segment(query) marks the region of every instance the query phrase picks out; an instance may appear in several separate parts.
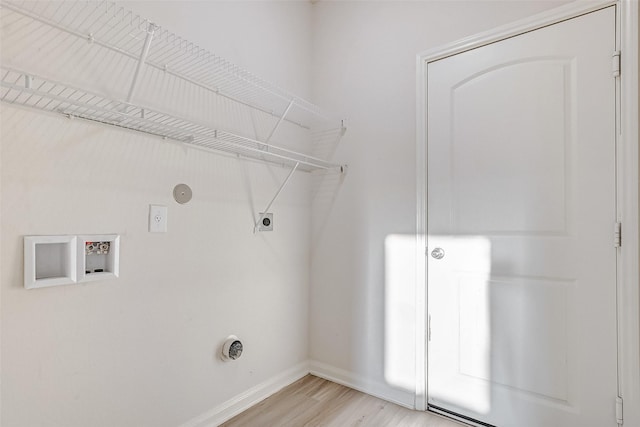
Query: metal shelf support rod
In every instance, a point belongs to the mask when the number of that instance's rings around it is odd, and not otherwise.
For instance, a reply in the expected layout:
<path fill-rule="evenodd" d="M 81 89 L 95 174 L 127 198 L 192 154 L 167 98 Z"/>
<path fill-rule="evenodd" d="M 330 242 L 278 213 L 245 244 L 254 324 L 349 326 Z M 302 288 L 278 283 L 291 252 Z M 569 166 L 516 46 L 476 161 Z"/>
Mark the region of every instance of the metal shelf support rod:
<path fill-rule="evenodd" d="M 262 221 L 264 217 L 268 212 L 272 205 L 280 194 L 289 181 L 292 176 L 298 167 L 300 163 L 297 162 L 292 169 L 278 190 L 275 195 L 267 206 L 261 214 L 260 214 L 258 219 L 254 225 L 254 231 L 253 229 L 254 234 L 255 234 L 259 225 Z"/>
<path fill-rule="evenodd" d="M 148 25 L 144 43 L 136 68 L 134 75 L 133 80 L 130 87 L 126 101 L 128 103 L 130 103 L 132 99 L 135 92 L 136 87 L 140 78 L 141 71 L 146 61 L 154 34 L 158 27 L 153 23 L 149 23 Z"/>
<path fill-rule="evenodd" d="M 287 107 L 272 130 L 271 131 L 268 137 L 266 138 L 265 143 L 267 143 L 268 144 L 275 133 L 280 126 L 283 121 L 294 104 L 295 99 L 292 99 L 289 103 Z"/>

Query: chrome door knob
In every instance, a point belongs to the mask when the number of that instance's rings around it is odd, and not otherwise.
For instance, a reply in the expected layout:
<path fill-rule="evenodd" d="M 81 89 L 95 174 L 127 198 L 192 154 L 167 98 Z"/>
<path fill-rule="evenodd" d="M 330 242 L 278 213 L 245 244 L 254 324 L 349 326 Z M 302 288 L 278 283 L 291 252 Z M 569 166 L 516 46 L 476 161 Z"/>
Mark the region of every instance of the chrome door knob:
<path fill-rule="evenodd" d="M 445 253 L 443 249 L 441 248 L 436 248 L 431 252 L 431 256 L 435 259 L 442 259 L 445 255 Z"/>

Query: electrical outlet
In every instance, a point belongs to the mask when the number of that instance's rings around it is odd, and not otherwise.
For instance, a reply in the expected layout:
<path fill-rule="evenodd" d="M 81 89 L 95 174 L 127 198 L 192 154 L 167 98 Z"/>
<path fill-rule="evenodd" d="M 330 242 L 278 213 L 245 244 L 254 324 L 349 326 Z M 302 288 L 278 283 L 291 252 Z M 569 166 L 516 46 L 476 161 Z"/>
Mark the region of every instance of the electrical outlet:
<path fill-rule="evenodd" d="M 263 217 L 259 225 L 259 231 L 273 231 L 273 213 L 261 213 L 259 214 Z"/>
<path fill-rule="evenodd" d="M 167 222 L 168 210 L 166 206 L 154 205 L 149 205 L 149 232 L 162 233 L 167 232 Z"/>

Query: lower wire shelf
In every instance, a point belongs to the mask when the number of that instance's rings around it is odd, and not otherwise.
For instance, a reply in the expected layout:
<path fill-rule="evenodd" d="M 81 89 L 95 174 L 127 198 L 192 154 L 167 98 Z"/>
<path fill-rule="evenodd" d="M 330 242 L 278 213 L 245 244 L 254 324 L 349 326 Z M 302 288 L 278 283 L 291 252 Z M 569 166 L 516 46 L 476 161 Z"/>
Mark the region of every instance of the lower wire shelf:
<path fill-rule="evenodd" d="M 309 172 L 319 170 L 343 172 L 346 166 L 328 162 L 324 160 L 298 152 L 218 129 L 191 120 L 121 101 L 110 99 L 102 95 L 93 93 L 12 68 L 0 67 L 0 101 L 10 104 L 25 106 L 38 110 L 54 113 L 144 133 L 210 150 L 227 152 L 243 157 L 283 165 L 298 165 L 298 169 Z"/>

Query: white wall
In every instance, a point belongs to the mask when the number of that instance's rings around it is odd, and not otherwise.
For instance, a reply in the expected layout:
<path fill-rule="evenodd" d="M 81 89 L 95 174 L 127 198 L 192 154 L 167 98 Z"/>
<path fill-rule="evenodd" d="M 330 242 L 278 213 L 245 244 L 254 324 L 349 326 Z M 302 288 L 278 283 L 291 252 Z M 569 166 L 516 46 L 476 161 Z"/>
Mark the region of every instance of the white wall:
<path fill-rule="evenodd" d="M 312 177 L 298 173 L 275 206 L 277 233 L 251 235 L 252 216 L 268 202 L 287 172 L 282 169 L 189 150 L 148 137 L 2 106 L 0 181 L 2 188 L 1 317 L 2 425 L 6 427 L 61 426 L 176 426 L 311 357 L 318 369 L 407 405 L 413 405 L 414 365 L 413 237 L 415 230 L 415 55 L 421 51 L 553 7 L 558 3 L 528 1 L 320 2 L 140 2 L 126 2 L 127 7 L 276 83 L 323 106 L 345 114 L 349 128 L 334 158 L 351 166 L 347 177 Z M 121 278 L 115 281 L 28 291 L 22 289 L 22 238 L 23 234 L 121 233 Z M 240 361 L 226 365 L 214 356 L 223 337 L 234 332 L 244 339 L 247 350 Z M 169 233 L 162 235 L 147 234 L 147 210 L 150 203 L 169 206 Z M 170 198 L 173 186 L 183 181 L 194 189 L 193 201 L 179 206 Z"/>
<path fill-rule="evenodd" d="M 308 324 L 310 176 L 298 172 L 274 206 L 276 232 L 252 235 L 254 215 L 269 202 L 288 170 L 189 149 L 151 137 L 2 105 L 1 123 L 2 245 L 1 271 L 2 353 L 2 425 L 6 427 L 141 426 L 177 426 L 308 359 Z M 271 3 L 141 2 L 127 4 L 138 12 L 261 75 L 303 95 L 309 94 L 310 3 Z M 121 235 L 121 274 L 118 280 L 33 290 L 23 289 L 22 239 L 23 235 L 117 233 Z M 241 359 L 231 364 L 220 361 L 216 355 L 225 336 L 234 333 L 243 339 L 246 349 Z M 147 233 L 148 204 L 168 205 L 168 234 Z M 194 200 L 183 206 L 172 201 L 172 188 L 180 182 L 192 186 Z"/>
<path fill-rule="evenodd" d="M 415 59 L 417 53 L 527 16 L 558 5 L 552 2 L 518 1 L 427 1 L 423 2 L 377 1 L 373 2 L 318 2 L 314 4 L 313 73 L 313 95 L 316 102 L 329 108 L 345 112 L 349 128 L 336 153 L 336 157 L 349 165 L 349 173 L 334 199 L 314 200 L 314 211 L 322 212 L 322 218 L 314 217 L 313 223 L 322 223 L 322 233 L 313 233 L 310 323 L 310 357 L 323 372 L 409 406 L 414 405 L 415 371 L 414 237 L 416 228 L 416 135 L 416 91 Z"/>

